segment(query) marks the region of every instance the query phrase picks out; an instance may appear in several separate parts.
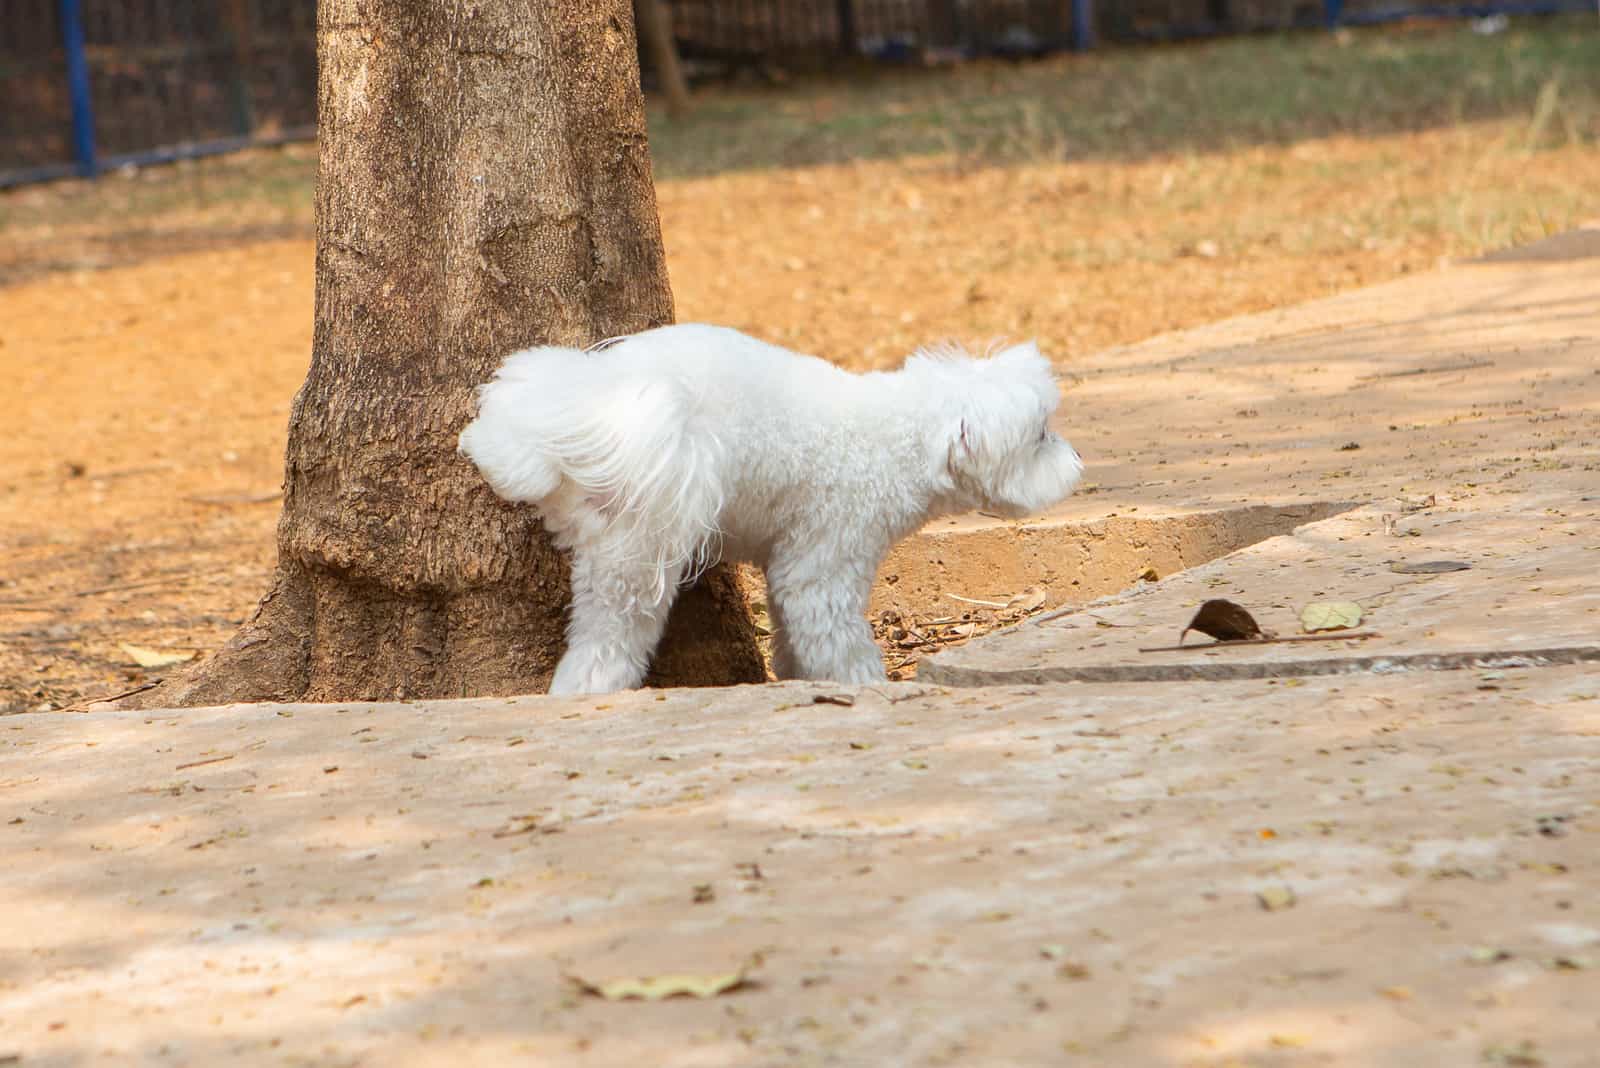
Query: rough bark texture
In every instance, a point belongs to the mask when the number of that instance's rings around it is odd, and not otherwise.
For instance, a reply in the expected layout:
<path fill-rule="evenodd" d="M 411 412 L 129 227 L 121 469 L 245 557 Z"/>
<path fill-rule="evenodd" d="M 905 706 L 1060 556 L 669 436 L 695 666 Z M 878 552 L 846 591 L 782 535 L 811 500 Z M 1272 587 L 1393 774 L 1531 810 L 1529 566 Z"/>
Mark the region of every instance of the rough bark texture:
<path fill-rule="evenodd" d="M 147 694 L 147 703 L 171 705 L 269 699 L 346 700 L 530 692 L 544 689 L 562 646 L 567 568 L 528 509 L 498 501 L 454 445 L 472 411 L 472 392 L 511 350 L 542 343 L 580 345 L 671 321 L 672 308 L 655 208 L 629 0 L 438 5 L 386 0 L 323 0 L 319 5 L 319 142 L 316 326 L 311 370 L 291 410 L 277 576 L 254 616 L 222 651 L 186 679 Z M 730 574 L 719 568 L 679 600 L 653 678 L 661 683 L 720 684 L 763 679 L 750 618 Z"/>

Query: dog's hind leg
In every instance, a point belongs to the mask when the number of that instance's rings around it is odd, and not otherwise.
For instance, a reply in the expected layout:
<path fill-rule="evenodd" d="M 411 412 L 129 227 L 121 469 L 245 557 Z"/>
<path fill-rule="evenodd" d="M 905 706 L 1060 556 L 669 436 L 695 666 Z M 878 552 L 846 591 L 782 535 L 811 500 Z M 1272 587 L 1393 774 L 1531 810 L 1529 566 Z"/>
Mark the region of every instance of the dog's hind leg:
<path fill-rule="evenodd" d="M 549 689 L 551 694 L 609 693 L 641 686 L 661 636 L 689 559 L 642 559 L 634 554 L 638 543 L 628 537 L 628 532 L 611 530 L 593 540 L 574 546 L 571 574 L 573 600 L 567 632 L 567 649 L 557 667 Z"/>
<path fill-rule="evenodd" d="M 643 680 L 682 580 L 713 557 L 722 497 L 717 465 L 721 447 L 715 436 L 697 431 L 692 415 L 692 397 L 672 382 L 643 381 L 607 394 L 557 440 L 563 473 L 572 493 L 540 506 L 562 546 L 572 551 L 573 604 L 568 629 L 568 649 L 552 678 L 551 693 L 601 693 L 637 687 Z"/>
<path fill-rule="evenodd" d="M 773 600 L 770 609 L 773 625 L 773 631 L 771 651 L 771 664 L 773 672 L 777 679 L 781 680 L 802 678 L 797 658 L 789 640 L 788 632 L 784 624 L 781 610 Z"/>
<path fill-rule="evenodd" d="M 806 559 L 776 561 L 768 570 L 769 597 L 775 620 L 774 669 L 779 678 L 829 680 L 844 683 L 873 683 L 887 680 L 882 658 L 865 617 L 873 573 L 862 574 L 857 561 L 837 562 Z"/>

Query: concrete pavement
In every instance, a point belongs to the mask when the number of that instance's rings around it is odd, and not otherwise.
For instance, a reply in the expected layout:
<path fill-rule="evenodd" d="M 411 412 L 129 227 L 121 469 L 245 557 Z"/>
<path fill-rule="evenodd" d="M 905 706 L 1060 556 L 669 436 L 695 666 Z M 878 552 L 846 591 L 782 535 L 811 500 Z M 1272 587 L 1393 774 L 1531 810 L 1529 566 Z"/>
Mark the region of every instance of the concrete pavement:
<path fill-rule="evenodd" d="M 1060 602 L 1109 595 L 1152 567 L 1161 579 L 939 655 L 918 682 L 855 690 L 804 684 L 618 696 L 22 715 L 0 720 L 0 1064 L 417 1065 L 1592 1065 L 1600 1029 L 1600 667 L 1531 660 L 1315 675 L 1286 662 L 1596 646 L 1600 527 L 1600 259 L 1569 255 L 1475 265 L 1105 353 L 1084 365 L 1063 415 L 1099 486 L 1054 516 L 1023 525 L 968 519 L 927 532 L 899 554 L 879 596 L 999 595 L 1042 580 Z M 1380 638 L 1161 654 L 1202 599 L 1240 600 L 1285 635 L 1308 600 L 1355 600 Z M 713 998 L 612 1002 L 581 993 L 573 979 L 744 972 L 746 985 Z M 1456 558 L 1470 569 L 1420 576 L 1393 567 Z M 1002 547 L 950 569 L 963 537 Z M 1095 563 L 1099 540 L 1118 545 L 1118 564 Z M 1205 667 L 1257 664 L 1254 678 Z"/>

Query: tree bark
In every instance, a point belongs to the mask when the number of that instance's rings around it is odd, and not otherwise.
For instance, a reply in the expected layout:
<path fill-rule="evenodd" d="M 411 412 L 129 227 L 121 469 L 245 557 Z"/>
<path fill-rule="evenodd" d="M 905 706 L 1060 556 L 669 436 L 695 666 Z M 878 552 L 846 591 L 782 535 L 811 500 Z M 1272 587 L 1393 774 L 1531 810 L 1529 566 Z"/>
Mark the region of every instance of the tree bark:
<path fill-rule="evenodd" d="M 691 101 L 687 82 L 683 72 L 673 34 L 670 15 L 661 0 L 632 0 L 639 34 L 649 51 L 650 60 L 657 77 L 670 115 L 680 116 L 689 112 Z"/>
<path fill-rule="evenodd" d="M 276 579 L 252 617 L 220 652 L 184 679 L 145 694 L 145 706 L 260 700 L 396 699 L 536 692 L 545 689 L 563 643 L 566 566 L 529 509 L 499 501 L 454 445 L 473 410 L 473 392 L 511 351 L 538 344 L 578 345 L 671 322 L 672 308 L 654 200 L 629 1 L 481 0 L 471 5 L 409 3 L 404 0 L 321 0 L 318 13 L 319 103 L 316 318 L 311 368 L 291 410 Z M 679 600 L 652 678 L 663 684 L 723 684 L 764 679 L 750 616 L 729 572 L 719 568 Z"/>

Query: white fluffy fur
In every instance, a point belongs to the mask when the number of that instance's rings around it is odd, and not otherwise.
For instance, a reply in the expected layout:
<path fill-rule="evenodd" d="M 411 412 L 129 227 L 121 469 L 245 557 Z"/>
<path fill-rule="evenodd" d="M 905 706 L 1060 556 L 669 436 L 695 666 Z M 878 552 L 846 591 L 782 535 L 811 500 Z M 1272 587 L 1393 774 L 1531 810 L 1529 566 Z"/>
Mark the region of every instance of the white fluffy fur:
<path fill-rule="evenodd" d="M 567 648 L 551 683 L 551 693 L 611 692 L 641 684 L 679 586 L 715 559 L 745 559 L 765 569 L 775 630 L 775 668 L 780 676 L 869 683 L 886 676 L 864 614 L 872 581 L 888 548 L 931 518 L 976 508 L 1019 517 L 1044 510 L 1069 494 L 1082 472 L 1078 453 L 1048 426 L 1060 397 L 1048 362 L 1030 342 L 979 360 L 953 348 L 916 354 L 897 372 L 856 375 L 725 328 L 681 324 L 626 337 L 587 352 L 550 346 L 517 352 L 479 392 L 479 413 L 460 436 L 460 447 L 502 498 L 533 504 L 559 546 L 572 552 L 573 601 Z"/>

